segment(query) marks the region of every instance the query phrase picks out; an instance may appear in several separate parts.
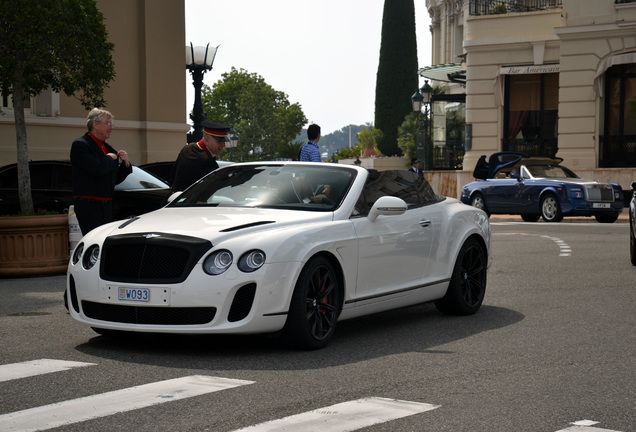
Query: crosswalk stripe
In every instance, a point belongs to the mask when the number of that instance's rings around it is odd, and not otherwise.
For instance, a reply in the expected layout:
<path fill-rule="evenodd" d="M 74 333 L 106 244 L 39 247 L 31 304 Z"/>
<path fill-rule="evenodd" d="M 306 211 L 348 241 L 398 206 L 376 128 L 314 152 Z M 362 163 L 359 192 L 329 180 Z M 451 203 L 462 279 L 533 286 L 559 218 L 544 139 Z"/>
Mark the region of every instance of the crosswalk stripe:
<path fill-rule="evenodd" d="M 620 432 L 618 431 L 606 429 L 588 426 L 573 426 L 557 431 L 558 432 Z"/>
<path fill-rule="evenodd" d="M 372 397 L 355 400 L 337 404 L 307 412 L 243 428 L 233 432 L 278 432 L 294 430 L 301 430 L 305 432 L 337 432 L 350 431 L 400 418 L 417 414 L 438 408 L 440 406 L 422 403 L 383 398 Z"/>
<path fill-rule="evenodd" d="M 249 381 L 199 375 L 167 380 L 66 401 L 7 414 L 0 415 L 0 430 L 4 432 L 23 431 L 38 431 L 75 423 L 172 401 L 188 398 L 253 383 L 255 381 Z"/>
<path fill-rule="evenodd" d="M 2 365 L 0 365 L 0 382 L 12 380 L 61 371 L 68 370 L 73 368 L 89 366 L 95 365 L 95 363 L 89 363 L 49 359 L 38 359 L 40 360 L 25 361 L 25 362 Z"/>

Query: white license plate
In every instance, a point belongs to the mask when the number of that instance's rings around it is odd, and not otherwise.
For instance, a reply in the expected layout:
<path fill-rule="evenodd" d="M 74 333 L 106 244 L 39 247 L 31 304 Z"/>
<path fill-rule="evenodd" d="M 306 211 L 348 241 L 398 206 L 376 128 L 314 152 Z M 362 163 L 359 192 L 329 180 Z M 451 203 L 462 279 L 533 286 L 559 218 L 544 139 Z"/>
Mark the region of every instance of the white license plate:
<path fill-rule="evenodd" d="M 610 208 L 611 206 L 611 204 L 609 203 L 593 203 L 592 206 L 594 208 Z"/>
<path fill-rule="evenodd" d="M 118 299 L 121 301 L 127 301 L 150 302 L 150 289 L 146 288 L 118 287 Z"/>

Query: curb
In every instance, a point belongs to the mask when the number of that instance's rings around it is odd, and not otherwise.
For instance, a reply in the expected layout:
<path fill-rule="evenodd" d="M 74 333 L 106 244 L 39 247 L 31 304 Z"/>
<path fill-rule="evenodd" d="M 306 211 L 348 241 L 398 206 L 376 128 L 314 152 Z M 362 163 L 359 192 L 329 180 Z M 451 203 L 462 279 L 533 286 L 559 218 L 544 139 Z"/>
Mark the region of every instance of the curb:
<path fill-rule="evenodd" d="M 495 215 L 490 215 L 490 222 L 524 222 L 520 216 L 516 215 L 508 215 L 499 214 Z M 593 216 L 587 217 L 576 216 L 572 217 L 567 217 L 566 215 L 560 223 L 598 223 Z M 615 223 L 629 223 L 629 206 L 622 211 Z M 546 222 L 541 219 L 534 223 L 553 224 Z"/>

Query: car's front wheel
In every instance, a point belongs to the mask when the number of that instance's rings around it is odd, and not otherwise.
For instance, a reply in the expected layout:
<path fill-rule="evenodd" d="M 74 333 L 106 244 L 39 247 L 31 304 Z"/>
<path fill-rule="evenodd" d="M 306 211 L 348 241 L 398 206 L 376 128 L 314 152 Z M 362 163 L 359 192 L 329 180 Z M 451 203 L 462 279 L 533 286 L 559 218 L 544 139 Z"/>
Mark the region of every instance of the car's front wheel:
<path fill-rule="evenodd" d="M 445 314 L 458 315 L 468 315 L 476 313 L 480 307 L 483 301 L 485 293 L 487 280 L 487 258 L 485 250 L 481 243 L 473 238 L 469 238 L 462 247 L 458 255 L 447 291 L 443 298 L 435 302 L 436 309 Z"/>
<path fill-rule="evenodd" d="M 291 302 L 288 316 L 284 331 L 286 338 L 295 346 L 305 349 L 320 349 L 327 345 L 334 334 L 338 317 L 341 309 L 341 302 L 340 283 L 336 273 L 330 261 L 323 257 L 314 257 L 306 264 L 301 273 L 295 287 Z"/>
<path fill-rule="evenodd" d="M 542 198 L 541 203 L 541 214 L 545 222 L 560 222 L 563 218 L 558 199 L 554 194 L 548 193 Z"/>

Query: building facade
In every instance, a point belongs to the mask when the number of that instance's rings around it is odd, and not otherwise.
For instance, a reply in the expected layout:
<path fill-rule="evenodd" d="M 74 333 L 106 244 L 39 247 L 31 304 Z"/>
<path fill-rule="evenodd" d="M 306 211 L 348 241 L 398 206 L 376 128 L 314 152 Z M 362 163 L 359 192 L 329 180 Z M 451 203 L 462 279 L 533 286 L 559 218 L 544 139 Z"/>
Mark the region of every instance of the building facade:
<path fill-rule="evenodd" d="M 115 117 L 115 129 L 109 142 L 117 149 L 126 149 L 133 164 L 175 159 L 186 140 L 186 133 L 190 128 L 186 122 L 186 94 L 189 84 L 186 80 L 185 63 L 185 0 L 97 0 L 97 6 L 103 14 L 110 41 L 115 45 L 113 56 L 116 76 L 105 91 L 106 107 Z M 29 155 L 30 160 L 68 160 L 72 141 L 86 132 L 87 110 L 74 98 L 49 91 L 31 99 L 29 110 L 25 112 Z M 15 123 L 10 95 L 0 95 L 0 166 L 17 162 Z"/>
<path fill-rule="evenodd" d="M 625 191 L 636 177 L 636 1 L 620 0 L 426 0 L 427 8 L 431 17 L 432 48 L 432 66 L 420 69 L 420 75 L 448 88 L 450 94 L 466 94 L 466 136 L 462 180 L 457 182 L 459 189 L 466 180 L 466 171 L 471 172 L 480 156 L 507 150 L 527 152 L 532 155 L 558 156 L 582 177 L 619 183 Z M 464 81 L 451 79 L 463 75 Z"/>

